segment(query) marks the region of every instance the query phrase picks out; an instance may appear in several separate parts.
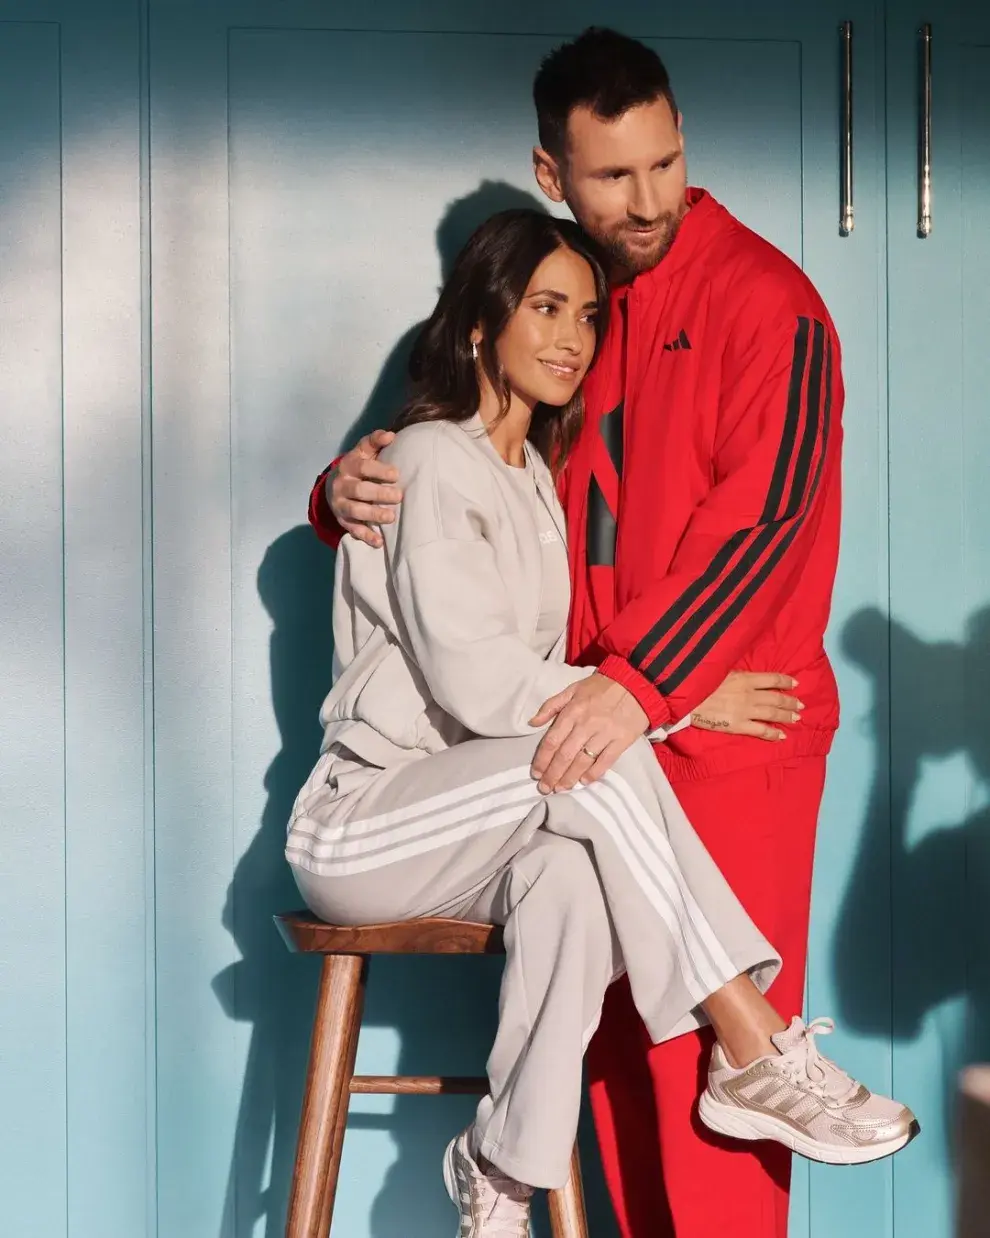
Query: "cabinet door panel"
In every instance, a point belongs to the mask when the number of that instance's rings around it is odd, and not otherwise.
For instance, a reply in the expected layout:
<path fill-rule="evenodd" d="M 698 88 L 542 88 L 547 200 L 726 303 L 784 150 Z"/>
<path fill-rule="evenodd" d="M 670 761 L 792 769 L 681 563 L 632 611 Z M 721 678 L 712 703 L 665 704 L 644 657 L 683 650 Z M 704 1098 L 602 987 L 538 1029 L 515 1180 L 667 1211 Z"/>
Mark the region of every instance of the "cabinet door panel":
<path fill-rule="evenodd" d="M 896 1232 L 909 1238 L 952 1233 L 955 1074 L 962 1064 L 990 1056 L 990 975 L 985 918 L 990 881 L 986 810 L 990 764 L 990 722 L 983 687 L 990 669 L 990 552 L 986 477 L 990 458 L 987 331 L 990 324 L 990 251 L 985 230 L 990 208 L 990 21 L 983 10 L 953 3 L 932 14 L 902 3 L 890 11 L 888 38 L 888 111 L 889 141 L 891 690 L 890 703 L 894 1075 L 899 1094 L 919 1110 L 925 1135 L 894 1164 Z M 919 237 L 920 28 L 923 19 L 932 21 L 932 132 L 933 228 L 927 239 Z"/>
<path fill-rule="evenodd" d="M 319 740 L 314 715 L 329 675 L 330 560 L 303 525 L 305 496 L 317 471 L 356 430 L 394 415 L 410 332 L 431 307 L 444 270 L 471 228 L 495 208 L 532 199 L 530 79 L 542 53 L 601 13 L 579 3 L 561 30 L 519 4 L 484 18 L 438 2 L 409 19 L 403 6 L 385 4 L 357 17 L 351 6 L 241 5 L 154 4 L 152 15 L 152 204 L 154 361 L 157 831 L 161 1224 L 165 1233 L 186 1231 L 203 1217 L 281 1216 L 296 1119 L 309 994 L 304 963 L 284 961 L 265 917 L 293 897 L 280 859 L 285 818 Z M 807 267 L 828 300 L 844 336 L 854 462 L 846 532 L 857 552 L 845 561 L 835 609 L 841 620 L 886 595 L 877 342 L 881 297 L 873 10 L 856 8 L 862 51 L 859 202 L 861 229 L 851 241 L 838 237 L 838 11 L 826 5 L 809 18 L 775 4 L 741 18 L 737 5 L 709 3 L 677 15 L 632 2 L 610 18 L 655 44 L 671 70 L 685 119 L 691 173 L 743 219 Z M 430 1233 L 448 1222 L 448 1205 L 434 1171 L 445 1133 L 470 1113 L 470 1104 L 356 1103 L 341 1178 L 337 1224 L 349 1233 Z M 451 986 L 451 962 L 380 962 L 370 988 L 363 1069 L 423 1069 L 428 1056 L 477 1070 L 491 1026 L 494 974 L 464 968 Z M 870 752 L 846 743 L 825 812 L 812 971 L 815 1000 L 834 1005 L 831 933 L 871 775 Z M 860 1175 L 850 1189 L 867 1233 L 885 1233 L 890 1170 Z M 846 1035 L 842 1051 L 872 1081 L 889 1077 L 889 1045 Z M 798 1167 L 794 1233 L 808 1232 L 809 1177 Z M 412 1181 L 419 1205 L 412 1220 L 402 1200 Z M 599 1198 L 596 1222 L 611 1225 Z"/>

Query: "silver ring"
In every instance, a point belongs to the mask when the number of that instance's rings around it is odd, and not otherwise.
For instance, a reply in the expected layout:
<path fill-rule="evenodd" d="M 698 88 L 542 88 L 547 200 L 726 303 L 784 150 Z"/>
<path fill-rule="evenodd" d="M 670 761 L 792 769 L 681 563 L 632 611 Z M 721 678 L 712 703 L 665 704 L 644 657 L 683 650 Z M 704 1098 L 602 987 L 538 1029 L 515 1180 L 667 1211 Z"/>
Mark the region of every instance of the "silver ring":
<path fill-rule="evenodd" d="M 596 760 L 601 754 L 600 753 L 593 752 L 586 747 L 584 747 L 580 750 L 592 760 Z"/>

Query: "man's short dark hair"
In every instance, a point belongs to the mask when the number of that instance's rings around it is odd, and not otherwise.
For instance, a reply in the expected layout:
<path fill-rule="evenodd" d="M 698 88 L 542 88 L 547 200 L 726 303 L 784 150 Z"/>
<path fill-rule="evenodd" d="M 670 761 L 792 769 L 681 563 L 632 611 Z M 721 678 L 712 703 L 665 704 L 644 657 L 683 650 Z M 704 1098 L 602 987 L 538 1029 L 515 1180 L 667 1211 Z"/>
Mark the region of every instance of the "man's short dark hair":
<path fill-rule="evenodd" d="M 533 82 L 540 146 L 558 160 L 565 152 L 567 124 L 571 111 L 578 106 L 587 107 L 602 120 L 614 120 L 633 107 L 666 99 L 675 117 L 677 109 L 667 70 L 657 54 L 643 43 L 608 28 L 590 27 L 574 40 L 555 49 L 544 58 Z"/>

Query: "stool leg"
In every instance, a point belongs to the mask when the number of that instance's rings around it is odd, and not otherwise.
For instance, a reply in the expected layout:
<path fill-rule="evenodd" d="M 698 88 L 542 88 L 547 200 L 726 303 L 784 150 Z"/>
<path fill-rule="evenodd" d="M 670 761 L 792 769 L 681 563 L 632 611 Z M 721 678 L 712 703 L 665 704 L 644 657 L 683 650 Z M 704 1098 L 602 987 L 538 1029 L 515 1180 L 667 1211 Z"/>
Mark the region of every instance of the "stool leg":
<path fill-rule="evenodd" d="M 563 1188 L 549 1192 L 549 1211 L 553 1238 L 589 1238 L 578 1147 L 576 1143 L 572 1153 L 569 1177 Z"/>
<path fill-rule="evenodd" d="M 352 1075 L 362 1011 L 366 960 L 360 956 L 327 955 L 324 959 L 310 1049 L 309 1064 L 299 1132 L 285 1238 L 327 1238 L 331 1220 L 349 1098 L 349 1086 Z"/>
<path fill-rule="evenodd" d="M 361 1026 L 365 984 L 367 979 L 369 960 L 365 959 L 361 979 L 361 986 L 358 991 L 356 1014 L 350 1021 L 347 1043 L 343 1048 L 344 1060 L 346 1064 L 346 1076 L 342 1082 L 340 1096 L 336 1104 L 331 1160 L 323 1184 L 318 1233 L 322 1238 L 330 1233 L 331 1223 L 343 1144 L 349 1112 L 350 1088 Z"/>

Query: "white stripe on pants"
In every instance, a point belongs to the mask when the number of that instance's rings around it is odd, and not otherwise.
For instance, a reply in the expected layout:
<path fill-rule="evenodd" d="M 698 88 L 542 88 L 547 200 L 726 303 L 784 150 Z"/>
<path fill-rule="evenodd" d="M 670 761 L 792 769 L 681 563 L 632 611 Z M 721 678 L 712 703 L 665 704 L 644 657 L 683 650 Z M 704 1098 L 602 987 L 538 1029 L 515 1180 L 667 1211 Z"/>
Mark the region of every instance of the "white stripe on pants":
<path fill-rule="evenodd" d="M 323 756 L 296 801 L 286 851 L 306 903 L 331 923 L 363 923 L 440 914 L 504 924 L 506 957 L 501 993 L 499 1029 L 487 1064 L 491 1090 L 478 1107 L 476 1148 L 504 1172 L 533 1186 L 558 1187 L 565 1181 L 578 1118 L 583 1051 L 597 1023 L 606 986 L 624 968 L 628 973 L 634 1000 L 654 1042 L 691 1030 L 704 1021 L 697 1005 L 736 975 L 748 971 L 763 990 L 777 973 L 779 958 L 745 913 L 694 833 L 645 739 L 630 748 L 601 782 L 566 793 L 541 797 L 528 770 L 540 736 L 476 740 L 384 771 L 333 751 Z"/>

